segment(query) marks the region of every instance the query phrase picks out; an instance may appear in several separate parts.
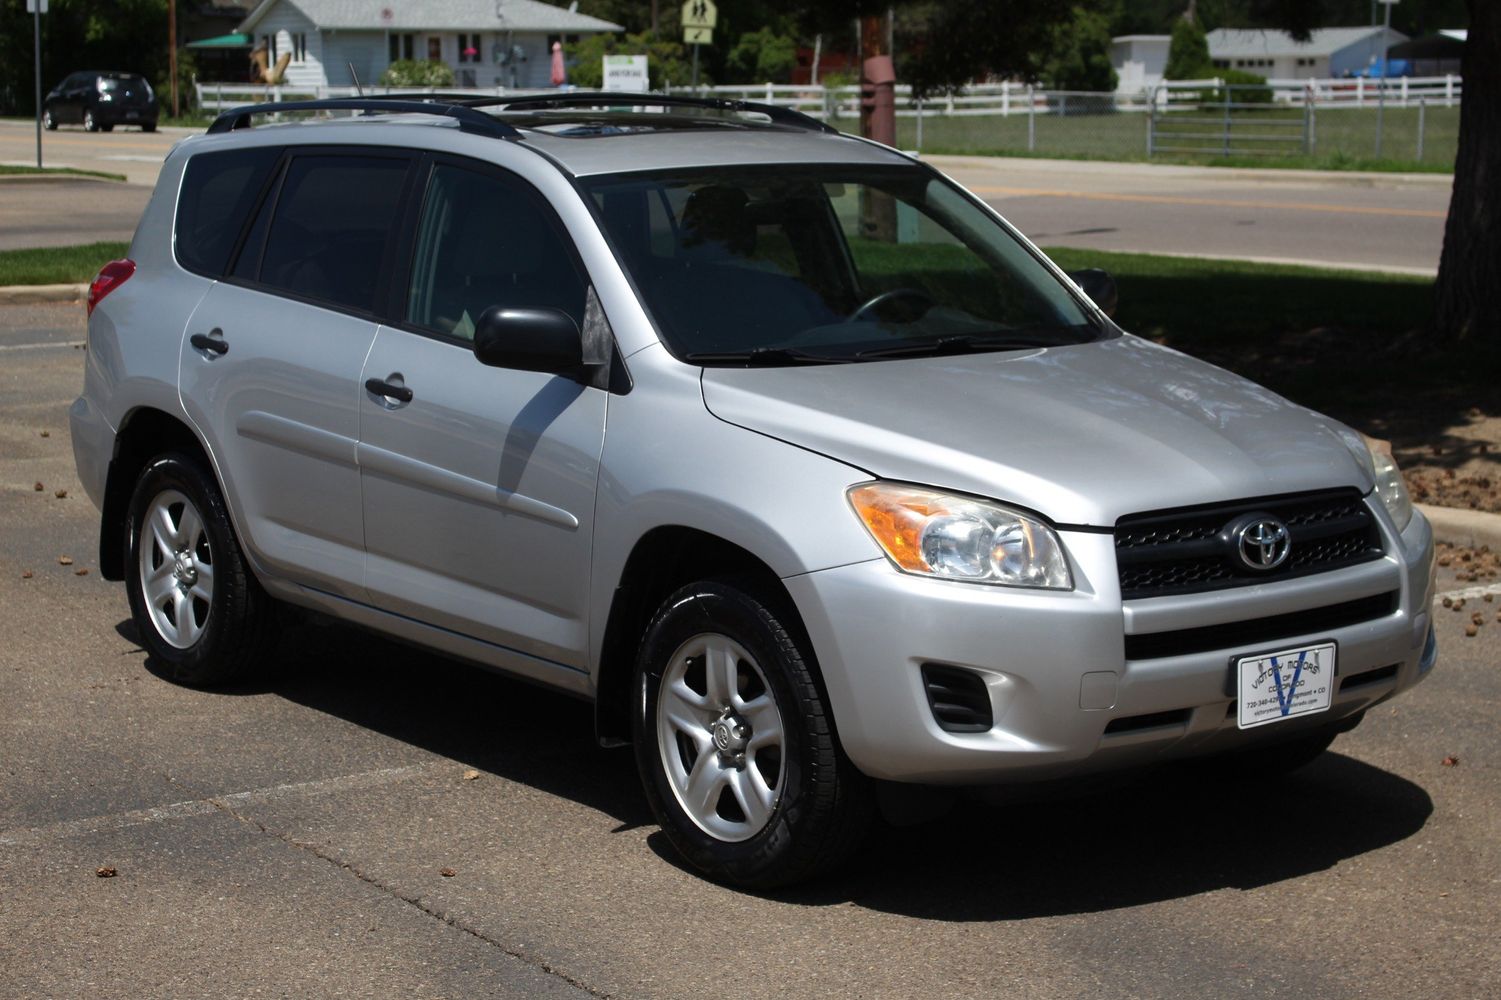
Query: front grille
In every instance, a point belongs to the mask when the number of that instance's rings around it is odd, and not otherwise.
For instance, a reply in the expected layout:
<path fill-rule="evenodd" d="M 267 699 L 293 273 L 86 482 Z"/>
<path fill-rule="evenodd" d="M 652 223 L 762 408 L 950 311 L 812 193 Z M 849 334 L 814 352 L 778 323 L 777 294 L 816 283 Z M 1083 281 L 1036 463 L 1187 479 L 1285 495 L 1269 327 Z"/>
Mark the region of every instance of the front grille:
<path fill-rule="evenodd" d="M 1399 592 L 1390 592 L 1338 604 L 1257 619 L 1155 633 L 1125 636 L 1125 656 L 1129 661 L 1187 655 L 1220 649 L 1244 649 L 1271 645 L 1282 640 L 1301 636 L 1325 634 L 1335 629 L 1356 625 L 1390 615 L 1397 610 Z"/>
<path fill-rule="evenodd" d="M 1129 515 L 1118 520 L 1114 534 L 1122 599 L 1131 599 L 1208 591 L 1292 578 L 1349 566 L 1382 557 L 1383 553 L 1378 526 L 1357 490 L 1340 490 L 1266 498 Z M 1280 520 L 1288 527 L 1289 545 L 1286 561 L 1273 570 L 1254 570 L 1241 561 L 1229 527 L 1249 514 L 1265 514 Z"/>
<path fill-rule="evenodd" d="M 922 666 L 924 685 L 934 718 L 942 729 L 951 732 L 983 732 L 992 728 L 994 720 L 988 690 L 982 678 L 975 672 L 959 668 L 929 663 Z"/>

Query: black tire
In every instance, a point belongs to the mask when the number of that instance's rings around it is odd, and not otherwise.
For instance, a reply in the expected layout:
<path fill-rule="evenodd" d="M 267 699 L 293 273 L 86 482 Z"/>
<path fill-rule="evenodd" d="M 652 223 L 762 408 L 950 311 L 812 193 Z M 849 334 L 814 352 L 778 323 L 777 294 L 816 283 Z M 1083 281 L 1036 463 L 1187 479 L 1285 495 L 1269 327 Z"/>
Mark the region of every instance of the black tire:
<path fill-rule="evenodd" d="M 55 131 L 58 127 L 58 123 L 50 108 L 44 109 L 43 122 L 44 128 L 49 131 Z"/>
<path fill-rule="evenodd" d="M 689 864 L 713 880 L 746 888 L 766 889 L 801 881 L 832 869 L 854 852 L 873 816 L 873 797 L 868 780 L 854 768 L 839 746 L 832 717 L 815 676 L 811 653 L 802 649 L 786 625 L 790 614 L 755 596 L 752 588 L 720 582 L 699 582 L 678 590 L 661 605 L 647 630 L 638 653 L 634 686 L 633 733 L 638 767 L 649 802 L 665 834 Z M 780 725 L 780 742 L 774 751 L 780 768 L 775 801 L 763 826 L 743 839 L 725 839 L 710 832 L 685 810 L 668 772 L 668 754 L 688 752 L 678 736 L 665 754 L 659 734 L 658 708 L 663 691 L 663 676 L 675 654 L 706 638 L 725 639 L 748 654 L 750 662 L 737 658 L 735 670 L 742 697 L 751 684 L 755 699 L 766 693 L 774 699 Z M 713 728 L 703 753 L 712 759 L 722 775 L 755 767 L 767 773 L 753 748 L 749 765 L 742 751 L 739 767 L 722 765 L 724 744 L 713 743 Z M 725 785 L 712 798 L 742 815 L 749 831 L 752 820 L 735 803 L 734 790 Z"/>
<path fill-rule="evenodd" d="M 112 124 L 105 124 L 100 126 L 100 130 L 107 133 L 112 132 L 115 126 Z"/>
<path fill-rule="evenodd" d="M 128 509 L 125 537 L 125 575 L 129 604 L 142 645 L 174 681 L 191 686 L 216 686 L 242 677 L 264 662 L 277 636 L 274 601 L 262 589 L 249 568 L 236 539 L 221 492 L 200 459 L 183 453 L 166 453 L 149 461 L 137 480 Z M 182 535 L 176 560 L 168 560 L 145 521 L 147 516 L 164 511 L 182 527 L 184 504 L 190 504 L 202 530 Z M 211 572 L 206 601 L 194 596 L 203 571 Z M 148 573 L 155 579 L 156 611 L 147 595 Z M 173 590 L 182 590 L 181 603 Z"/>
<path fill-rule="evenodd" d="M 85 110 L 82 121 L 84 129 L 88 132 L 99 132 L 100 126 L 93 114 L 92 110 Z"/>
<path fill-rule="evenodd" d="M 146 133 L 153 133 L 157 131 L 157 123 L 147 123 L 142 125 L 142 131 Z"/>

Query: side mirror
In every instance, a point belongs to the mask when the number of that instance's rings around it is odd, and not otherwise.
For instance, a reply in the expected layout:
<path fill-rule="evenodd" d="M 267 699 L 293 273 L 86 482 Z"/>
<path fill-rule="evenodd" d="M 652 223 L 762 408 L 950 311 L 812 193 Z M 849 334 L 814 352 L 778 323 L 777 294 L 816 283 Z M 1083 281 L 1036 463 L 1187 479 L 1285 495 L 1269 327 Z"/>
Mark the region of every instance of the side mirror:
<path fill-rule="evenodd" d="M 1087 268 L 1081 270 L 1069 272 L 1069 276 L 1081 289 L 1107 316 L 1114 317 L 1118 303 L 1118 291 L 1115 281 L 1107 271 L 1099 268 Z"/>
<path fill-rule="evenodd" d="M 476 325 L 473 346 L 473 354 L 483 364 L 494 367 L 572 376 L 578 376 L 583 370 L 583 349 L 581 332 L 573 319 L 560 310 L 545 308 L 524 309 L 493 306 L 484 311 Z"/>

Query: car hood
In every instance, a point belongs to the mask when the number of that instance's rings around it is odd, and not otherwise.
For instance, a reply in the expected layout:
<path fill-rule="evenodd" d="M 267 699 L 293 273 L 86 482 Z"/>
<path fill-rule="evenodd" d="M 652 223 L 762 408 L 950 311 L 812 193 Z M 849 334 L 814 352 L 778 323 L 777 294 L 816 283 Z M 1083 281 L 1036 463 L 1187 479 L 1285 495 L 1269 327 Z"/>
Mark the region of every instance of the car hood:
<path fill-rule="evenodd" d="M 1111 526 L 1120 516 L 1135 512 L 1341 486 L 1370 490 L 1371 478 L 1341 438 L 1342 426 L 1236 375 L 1134 336 L 1089 344 L 1025 351 L 793 368 L 704 369 L 702 381 L 705 404 L 720 419 L 841 460 L 879 477 L 978 494 L 1032 509 L 1063 525 Z"/>

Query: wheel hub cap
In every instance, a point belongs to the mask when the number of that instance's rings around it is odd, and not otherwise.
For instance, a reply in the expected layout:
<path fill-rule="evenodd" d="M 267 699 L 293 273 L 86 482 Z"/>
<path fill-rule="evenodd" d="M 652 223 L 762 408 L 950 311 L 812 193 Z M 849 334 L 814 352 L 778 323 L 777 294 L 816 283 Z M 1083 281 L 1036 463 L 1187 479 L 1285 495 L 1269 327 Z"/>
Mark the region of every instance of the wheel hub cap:
<path fill-rule="evenodd" d="M 746 749 L 749 743 L 751 732 L 749 724 L 727 709 L 711 728 L 711 738 L 722 759 L 729 763 L 743 762 Z"/>
<path fill-rule="evenodd" d="M 190 553 L 180 552 L 174 556 L 173 575 L 178 582 L 185 585 L 190 585 L 195 582 L 197 576 L 195 563 Z"/>

